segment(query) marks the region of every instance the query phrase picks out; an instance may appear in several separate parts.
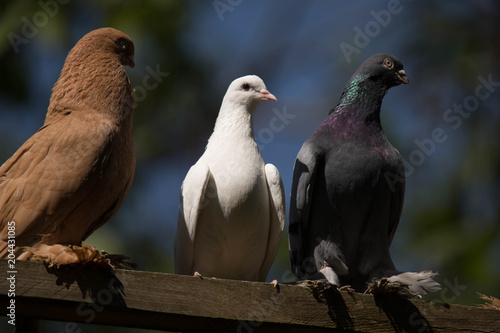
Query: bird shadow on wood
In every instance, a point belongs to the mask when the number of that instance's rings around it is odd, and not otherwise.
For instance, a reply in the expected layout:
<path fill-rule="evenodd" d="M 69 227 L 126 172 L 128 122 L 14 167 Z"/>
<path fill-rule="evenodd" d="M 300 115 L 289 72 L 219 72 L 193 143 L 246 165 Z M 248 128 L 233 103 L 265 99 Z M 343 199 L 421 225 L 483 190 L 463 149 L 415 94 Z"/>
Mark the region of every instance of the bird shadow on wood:
<path fill-rule="evenodd" d="M 328 314 L 335 323 L 338 329 L 353 330 L 354 326 L 352 318 L 348 308 L 340 292 L 337 287 L 330 283 L 316 280 L 317 281 L 308 281 L 307 287 L 312 293 L 315 299 L 320 303 L 327 304 L 328 308 Z"/>
<path fill-rule="evenodd" d="M 124 298 L 125 292 L 123 283 L 118 278 L 112 269 L 101 266 L 88 265 L 66 265 L 58 267 L 51 267 L 45 265 L 47 272 L 57 277 L 56 285 L 63 286 L 68 290 L 75 281 L 82 294 L 82 300 L 88 299 L 88 300 L 102 305 L 127 306 Z"/>
<path fill-rule="evenodd" d="M 374 295 L 375 303 L 387 316 L 396 333 L 397 332 L 416 332 L 414 333 L 434 332 L 434 330 L 429 322 L 415 305 L 409 300 L 395 294 L 384 294 L 380 295 Z"/>

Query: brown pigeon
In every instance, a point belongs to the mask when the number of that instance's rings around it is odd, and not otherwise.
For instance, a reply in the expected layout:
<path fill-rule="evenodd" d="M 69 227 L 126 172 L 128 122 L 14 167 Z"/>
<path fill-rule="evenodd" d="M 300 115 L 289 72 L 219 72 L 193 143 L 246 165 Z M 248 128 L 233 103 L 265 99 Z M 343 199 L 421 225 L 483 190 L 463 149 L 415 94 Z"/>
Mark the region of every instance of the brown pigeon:
<path fill-rule="evenodd" d="M 134 43 L 125 33 L 112 28 L 101 28 L 93 31 L 84 36 L 69 53 L 59 78 L 54 87 L 44 125 L 19 148 L 17 152 L 0 167 L 0 258 L 19 256 L 18 259 L 38 258 L 57 263 L 88 262 L 88 258 L 95 258 L 94 248 L 83 245 L 82 249 L 75 251 L 87 237 L 111 218 L 122 204 L 131 186 L 135 169 L 135 155 L 133 143 L 133 120 L 134 102 L 131 85 L 124 66 L 134 67 Z"/>

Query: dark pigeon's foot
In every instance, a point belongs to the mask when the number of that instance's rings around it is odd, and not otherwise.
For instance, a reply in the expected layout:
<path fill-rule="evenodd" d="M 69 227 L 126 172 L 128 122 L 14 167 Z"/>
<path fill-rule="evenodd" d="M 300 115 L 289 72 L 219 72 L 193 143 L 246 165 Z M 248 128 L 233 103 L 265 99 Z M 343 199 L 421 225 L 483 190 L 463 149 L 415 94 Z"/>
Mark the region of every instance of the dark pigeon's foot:
<path fill-rule="evenodd" d="M 308 287 L 319 286 L 317 285 L 325 286 L 327 285 L 332 286 L 336 288 L 340 291 L 345 291 L 349 293 L 356 292 L 350 285 L 338 286 L 337 285 L 332 283 L 327 279 L 325 278 L 323 274 L 319 273 L 313 276 L 312 276 L 307 279 L 303 279 L 292 282 L 284 283 L 281 284 L 292 285 L 296 285 Z"/>
<path fill-rule="evenodd" d="M 401 282 L 391 282 L 385 277 L 379 279 L 373 278 L 368 284 L 368 286 L 365 292 L 366 294 L 381 295 L 397 295 L 405 298 L 422 297 L 417 293 L 413 292 L 409 287 L 409 285 Z"/>
<path fill-rule="evenodd" d="M 500 299 L 497 298 L 492 296 L 488 296 L 477 292 L 478 296 L 485 301 L 486 301 L 485 304 L 482 304 L 480 305 L 484 308 L 500 310 Z"/>

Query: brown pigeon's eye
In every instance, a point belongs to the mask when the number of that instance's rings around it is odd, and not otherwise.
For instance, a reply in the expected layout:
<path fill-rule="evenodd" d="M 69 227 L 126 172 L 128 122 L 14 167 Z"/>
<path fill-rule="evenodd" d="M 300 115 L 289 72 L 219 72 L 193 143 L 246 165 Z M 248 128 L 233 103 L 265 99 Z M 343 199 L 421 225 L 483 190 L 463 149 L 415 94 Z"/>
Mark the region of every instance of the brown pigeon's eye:
<path fill-rule="evenodd" d="M 384 65 L 390 69 L 392 69 L 393 65 L 394 65 L 392 60 L 390 58 L 386 58 L 385 60 L 384 58 Z"/>
<path fill-rule="evenodd" d="M 118 45 L 123 49 L 125 49 L 127 45 L 126 41 L 122 39 L 121 38 L 118 42 Z"/>
<path fill-rule="evenodd" d="M 248 91 L 250 89 L 250 85 L 248 83 L 244 83 L 242 86 L 242 89 L 246 91 Z"/>

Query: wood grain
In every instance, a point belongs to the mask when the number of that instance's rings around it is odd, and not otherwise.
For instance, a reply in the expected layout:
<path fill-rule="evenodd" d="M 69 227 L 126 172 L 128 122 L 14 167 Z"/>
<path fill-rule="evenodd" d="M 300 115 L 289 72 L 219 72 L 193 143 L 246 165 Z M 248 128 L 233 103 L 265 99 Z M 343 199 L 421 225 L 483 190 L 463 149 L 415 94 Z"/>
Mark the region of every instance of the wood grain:
<path fill-rule="evenodd" d="M 42 263 L 18 261 L 16 265 L 16 313 L 18 317 L 63 321 L 70 327 L 77 327 L 78 323 L 88 323 L 187 332 L 500 332 L 500 311 L 476 307 L 435 303 L 416 300 L 407 300 L 389 296 L 382 297 L 339 291 L 326 283 L 312 283 L 301 285 L 281 285 L 277 288 L 267 283 L 193 277 L 153 272 L 118 270 L 114 272 L 103 268 L 86 267 L 59 269 L 48 269 Z M 1 314 L 7 315 L 6 303 L 11 299 L 7 296 L 8 280 L 0 279 Z M 6 260 L 0 260 L 0 271 L 8 272 Z"/>

